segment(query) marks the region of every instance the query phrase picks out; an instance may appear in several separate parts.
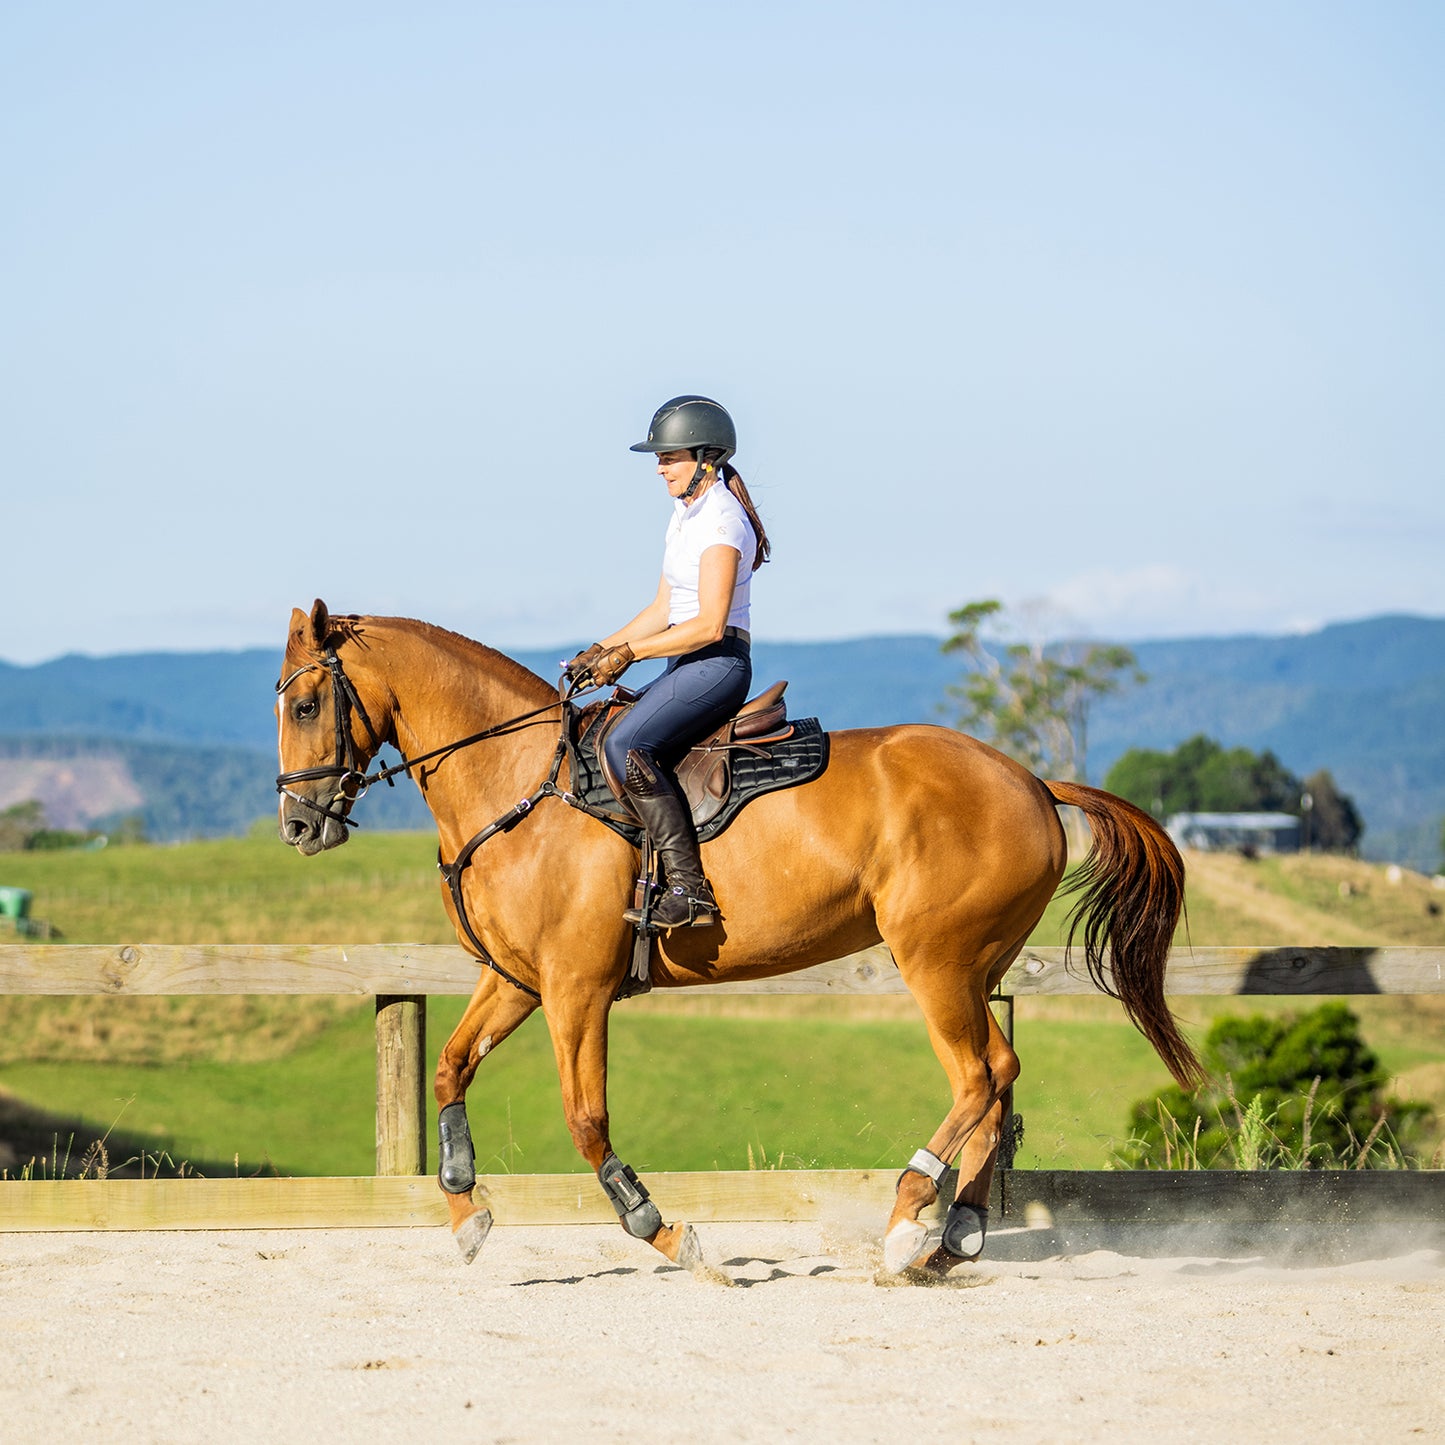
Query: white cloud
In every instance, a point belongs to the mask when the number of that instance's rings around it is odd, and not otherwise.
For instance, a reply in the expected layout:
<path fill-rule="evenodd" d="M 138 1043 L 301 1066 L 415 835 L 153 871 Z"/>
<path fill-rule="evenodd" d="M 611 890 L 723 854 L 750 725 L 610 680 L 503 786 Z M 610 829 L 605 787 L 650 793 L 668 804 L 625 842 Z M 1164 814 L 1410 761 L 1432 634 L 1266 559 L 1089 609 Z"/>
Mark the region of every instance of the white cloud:
<path fill-rule="evenodd" d="M 1168 564 L 1149 564 L 1121 570 L 1099 569 L 1077 574 L 1056 584 L 1045 594 L 1048 603 L 1077 621 L 1077 631 L 1132 640 L 1170 636 L 1257 631 L 1309 631 L 1320 624 L 1279 589 L 1272 578 L 1242 582 L 1235 576 L 1211 575 Z"/>

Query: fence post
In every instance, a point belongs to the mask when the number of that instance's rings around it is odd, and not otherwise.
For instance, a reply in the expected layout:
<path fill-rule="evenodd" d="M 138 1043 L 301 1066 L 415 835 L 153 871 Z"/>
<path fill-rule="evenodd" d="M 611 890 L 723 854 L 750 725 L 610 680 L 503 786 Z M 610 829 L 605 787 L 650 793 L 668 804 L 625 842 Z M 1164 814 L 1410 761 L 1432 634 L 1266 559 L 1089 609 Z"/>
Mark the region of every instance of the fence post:
<path fill-rule="evenodd" d="M 999 1167 L 1005 1171 L 1013 1168 L 1017 1140 L 1015 1130 L 1013 1106 L 1013 1089 L 1012 1085 L 1004 1092 L 999 1145 L 997 1161 Z M 996 1020 L 1005 1039 L 1012 1045 L 1014 1032 L 1014 996 L 995 995 L 990 1001 Z"/>
<path fill-rule="evenodd" d="M 425 1034 L 426 997 L 422 996 L 376 996 L 376 1175 L 422 1175 L 427 1172 Z"/>

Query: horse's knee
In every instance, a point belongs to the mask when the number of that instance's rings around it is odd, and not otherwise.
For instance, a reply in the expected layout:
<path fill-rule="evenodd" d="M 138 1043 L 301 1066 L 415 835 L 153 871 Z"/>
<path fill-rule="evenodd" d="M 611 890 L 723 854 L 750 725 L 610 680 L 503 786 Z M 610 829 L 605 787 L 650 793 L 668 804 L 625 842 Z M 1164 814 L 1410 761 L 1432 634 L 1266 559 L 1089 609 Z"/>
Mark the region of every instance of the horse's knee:
<path fill-rule="evenodd" d="M 609 1120 L 605 1112 L 582 1111 L 568 1114 L 566 1122 L 574 1144 L 580 1154 L 595 1168 L 600 1168 L 602 1161 L 610 1151 Z"/>
<path fill-rule="evenodd" d="M 463 1096 L 474 1078 L 480 1063 L 493 1048 L 495 1036 L 491 1033 L 465 1039 L 455 1034 L 440 1051 L 434 1076 L 434 1095 L 440 1106 Z"/>

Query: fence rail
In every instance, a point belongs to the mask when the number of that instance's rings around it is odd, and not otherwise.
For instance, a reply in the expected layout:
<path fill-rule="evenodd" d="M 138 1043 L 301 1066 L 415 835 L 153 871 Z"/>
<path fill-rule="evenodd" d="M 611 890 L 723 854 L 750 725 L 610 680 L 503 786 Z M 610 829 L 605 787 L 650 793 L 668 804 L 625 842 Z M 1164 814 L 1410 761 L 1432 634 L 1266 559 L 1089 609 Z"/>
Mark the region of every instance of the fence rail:
<path fill-rule="evenodd" d="M 996 1222 L 1024 1223 L 1040 1204 L 1055 1224 L 1208 1225 L 1213 1234 L 1225 1225 L 1247 1231 L 1262 1225 L 1411 1226 L 1421 1239 L 1445 1241 L 1445 1173 L 1416 1171 L 1136 1172 L 1028 1170 L 996 1173 L 991 1203 Z M 447 1208 L 433 1178 L 361 1177 L 355 1178 L 193 1179 L 0 1182 L 0 1231 L 271 1229 L 438 1226 L 448 1222 Z M 898 1170 L 688 1172 L 647 1174 L 647 1182 L 672 1217 L 697 1222 L 812 1222 L 854 1214 L 860 1207 L 885 1218 L 894 1198 Z M 498 1225 L 616 1224 L 616 1216 L 590 1173 L 486 1176 L 479 1181 Z"/>
<path fill-rule="evenodd" d="M 169 995 L 289 994 L 373 996 L 376 1001 L 377 1079 L 376 1173 L 380 1176 L 418 1176 L 427 1169 L 425 999 L 431 995 L 470 995 L 478 978 L 478 964 L 465 950 L 453 945 L 170 945 L 166 944 L 60 945 L 0 944 L 0 995 L 82 995 L 120 997 Z M 1282 947 L 1207 947 L 1175 949 L 1166 974 L 1166 992 L 1175 996 L 1425 994 L 1445 992 L 1445 949 L 1423 947 Z M 773 978 L 667 990 L 667 996 L 734 994 L 890 995 L 907 993 L 887 948 L 879 946 L 843 959 Z M 1081 967 L 1067 968 L 1063 948 L 1026 948 L 1001 983 L 995 1006 L 1010 1037 L 1015 998 L 1095 993 Z M 646 997 L 626 1007 L 647 1008 Z"/>
<path fill-rule="evenodd" d="M 0 995 L 322 994 L 415 996 L 471 994 L 478 977 L 477 961 L 455 945 L 368 944 L 364 945 L 133 944 L 113 945 L 0 944 Z M 1170 958 L 1165 991 L 1175 995 L 1284 995 L 1413 994 L 1445 992 L 1445 948 L 1421 947 L 1202 947 L 1175 949 Z M 839 960 L 777 977 L 667 990 L 668 996 L 727 993 L 766 994 L 906 994 L 887 947 L 879 946 Z M 1091 994 L 1096 991 L 1078 964 L 1068 969 L 1063 948 L 1025 948 L 998 989 L 1001 996 Z"/>

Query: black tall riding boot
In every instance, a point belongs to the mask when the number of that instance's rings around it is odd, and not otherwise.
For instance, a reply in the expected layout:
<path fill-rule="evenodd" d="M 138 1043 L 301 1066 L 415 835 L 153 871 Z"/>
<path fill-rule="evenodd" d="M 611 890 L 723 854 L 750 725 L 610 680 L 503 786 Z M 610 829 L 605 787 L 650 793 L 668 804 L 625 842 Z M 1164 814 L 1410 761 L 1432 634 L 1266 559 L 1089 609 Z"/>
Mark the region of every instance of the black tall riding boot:
<path fill-rule="evenodd" d="M 663 931 L 682 926 L 707 927 L 716 921 L 717 905 L 702 870 L 699 848 L 688 807 L 673 779 L 644 752 L 634 749 L 627 753 L 625 787 L 628 799 L 641 820 L 661 860 L 666 887 L 650 913 L 650 922 Z M 641 910 L 628 908 L 623 917 L 634 924 L 641 921 Z"/>

